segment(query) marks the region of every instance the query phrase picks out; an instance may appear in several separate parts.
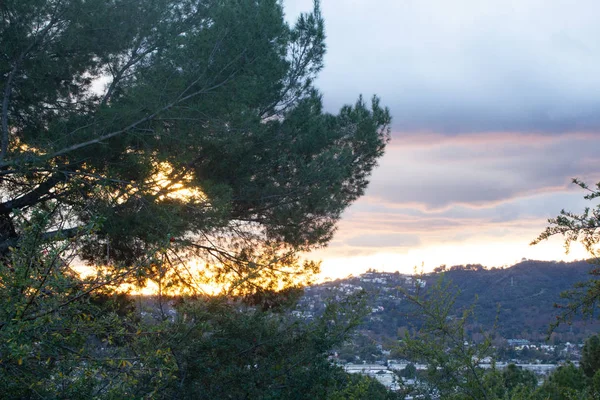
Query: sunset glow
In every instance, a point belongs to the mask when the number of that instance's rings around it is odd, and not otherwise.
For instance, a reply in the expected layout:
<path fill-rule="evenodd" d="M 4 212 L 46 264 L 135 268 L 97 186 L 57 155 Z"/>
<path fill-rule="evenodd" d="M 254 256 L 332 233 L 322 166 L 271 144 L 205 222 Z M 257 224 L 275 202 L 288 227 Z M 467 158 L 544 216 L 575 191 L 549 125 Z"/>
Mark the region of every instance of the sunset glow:
<path fill-rule="evenodd" d="M 589 11 L 597 6 L 587 1 L 575 8 L 569 2 L 469 2 L 447 3 L 431 0 L 415 2 L 381 1 L 376 6 L 365 0 L 352 1 L 352 8 L 338 0 L 322 2 L 323 14 L 327 22 L 328 50 L 323 71 L 316 83 L 324 92 L 325 107 L 334 113 L 349 97 L 377 94 L 392 112 L 392 138 L 364 196 L 347 210 L 329 247 L 310 255 L 323 260 L 321 277 L 339 277 L 362 272 L 370 268 L 411 273 L 415 266 L 429 270 L 443 264 L 479 263 L 491 267 L 509 266 L 525 258 L 545 260 L 573 260 L 587 257 L 583 249 L 575 248 L 566 256 L 560 238 L 533 247 L 528 245 L 562 209 L 577 211 L 596 203 L 583 200 L 584 192 L 570 182 L 575 176 L 591 184 L 600 180 L 600 122 L 597 111 L 600 78 L 592 71 L 600 53 L 596 38 L 600 32 L 598 25 L 591 23 Z M 311 0 L 286 1 L 287 18 L 292 21 L 300 11 L 310 8 Z"/>

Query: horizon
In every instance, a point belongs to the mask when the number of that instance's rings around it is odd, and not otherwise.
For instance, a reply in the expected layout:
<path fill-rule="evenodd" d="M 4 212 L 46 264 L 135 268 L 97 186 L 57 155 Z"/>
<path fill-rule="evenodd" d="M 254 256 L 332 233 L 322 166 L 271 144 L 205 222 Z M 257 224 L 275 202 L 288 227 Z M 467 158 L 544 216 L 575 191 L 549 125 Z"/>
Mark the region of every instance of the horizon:
<path fill-rule="evenodd" d="M 305 256 L 322 262 L 321 278 L 342 276 L 371 268 L 406 271 L 418 267 L 428 271 L 442 264 L 479 263 L 494 266 L 510 265 L 523 258 L 564 261 L 587 258 L 585 250 L 577 244 L 566 255 L 560 238 L 528 246 L 547 226 L 547 219 L 557 216 L 561 209 L 576 211 L 597 204 L 583 200 L 584 192 L 570 181 L 576 177 L 591 185 L 600 181 L 600 140 L 600 119 L 595 111 L 600 103 L 600 81 L 592 71 L 600 60 L 600 46 L 592 39 L 600 34 L 600 29 L 591 17 L 600 5 L 587 0 L 577 8 L 563 2 L 545 4 L 532 0 L 496 4 L 463 0 L 452 5 L 432 0 L 417 2 L 378 1 L 376 8 L 364 0 L 354 0 L 351 7 L 343 7 L 340 0 L 321 1 L 321 10 L 326 23 L 327 51 L 324 68 L 315 84 L 322 92 L 326 111 L 333 112 L 362 95 L 367 99 L 376 93 L 392 113 L 392 137 L 364 195 L 344 212 L 330 246 Z M 287 0 L 283 4 L 289 23 L 312 7 L 312 0 Z"/>
<path fill-rule="evenodd" d="M 367 273 L 372 272 L 378 274 L 391 274 L 398 273 L 405 276 L 410 277 L 418 276 L 422 274 L 426 276 L 430 274 L 435 274 L 449 271 L 453 268 L 471 266 L 480 266 L 485 271 L 490 271 L 500 269 L 510 269 L 526 263 L 557 264 L 561 263 L 568 264 L 586 263 L 591 266 L 592 265 L 591 258 L 575 259 L 570 261 L 554 260 L 543 260 L 522 258 L 521 260 L 509 265 L 495 266 L 490 266 L 478 263 L 465 264 L 443 265 L 433 268 L 427 271 L 416 269 L 409 273 L 398 270 L 379 270 L 374 268 L 362 270 L 357 274 L 348 274 L 347 276 L 333 277 L 334 278 L 325 277 L 305 286 L 306 287 L 334 282 L 359 277 Z M 445 267 L 444 271 L 435 271 L 434 268 Z"/>

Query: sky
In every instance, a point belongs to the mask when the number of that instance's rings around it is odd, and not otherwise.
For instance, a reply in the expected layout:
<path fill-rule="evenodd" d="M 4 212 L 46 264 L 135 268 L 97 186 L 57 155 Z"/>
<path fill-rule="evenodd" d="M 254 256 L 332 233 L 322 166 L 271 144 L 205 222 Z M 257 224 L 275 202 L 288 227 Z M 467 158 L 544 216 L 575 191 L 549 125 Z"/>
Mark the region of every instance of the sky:
<path fill-rule="evenodd" d="M 392 113 L 392 138 L 364 196 L 346 211 L 328 248 L 312 253 L 310 257 L 322 260 L 322 278 L 342 277 L 369 269 L 410 273 L 416 268 L 428 271 L 440 265 L 478 263 L 491 267 L 509 266 L 523 259 L 569 260 L 585 258 L 585 251 L 577 245 L 566 256 L 560 238 L 535 246 L 528 245 L 561 209 L 577 211 L 594 204 L 582 199 L 584 192 L 570 182 L 574 176 L 592 184 L 600 180 L 600 26 L 597 22 L 600 6 L 596 0 L 451 0 L 322 0 L 321 7 L 325 22 L 328 48 L 324 68 L 315 84 L 323 92 L 325 109 L 335 114 L 343 104 L 353 103 L 361 93 L 366 99 L 376 94 Z M 284 9 L 290 22 L 312 7 L 312 0 L 284 0 Z"/>

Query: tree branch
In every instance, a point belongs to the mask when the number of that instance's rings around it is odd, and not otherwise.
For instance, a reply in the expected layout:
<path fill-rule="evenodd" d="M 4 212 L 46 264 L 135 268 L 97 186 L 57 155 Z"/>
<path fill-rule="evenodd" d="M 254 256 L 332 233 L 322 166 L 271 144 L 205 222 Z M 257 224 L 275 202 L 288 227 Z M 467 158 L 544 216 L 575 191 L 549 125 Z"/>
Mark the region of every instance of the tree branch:
<path fill-rule="evenodd" d="M 58 20 L 58 15 L 59 14 L 54 14 L 51 19 L 41 32 L 35 36 L 33 40 L 26 49 L 22 52 L 14 63 L 8 76 L 4 89 L 2 105 L 2 114 L 1 123 L 2 133 L 0 143 L 0 160 L 3 160 L 7 154 L 9 141 L 8 111 L 14 78 L 22 63 L 31 50 L 38 44 L 40 39 L 43 39 L 46 35 L 55 25 Z M 56 13 L 57 9 L 53 10 Z"/>
<path fill-rule="evenodd" d="M 52 241 L 69 239 L 75 237 L 83 230 L 81 226 L 65 229 L 61 229 L 53 231 L 46 232 L 41 235 L 41 239 L 47 241 Z M 0 243 L 0 254 L 5 252 L 11 247 L 17 246 L 20 238 L 16 238 L 10 238 Z"/>
<path fill-rule="evenodd" d="M 8 213 L 15 209 L 19 209 L 36 204 L 39 202 L 42 197 L 47 194 L 59 183 L 67 180 L 67 176 L 62 173 L 56 172 L 30 192 L 18 198 L 0 204 L 0 213 Z"/>

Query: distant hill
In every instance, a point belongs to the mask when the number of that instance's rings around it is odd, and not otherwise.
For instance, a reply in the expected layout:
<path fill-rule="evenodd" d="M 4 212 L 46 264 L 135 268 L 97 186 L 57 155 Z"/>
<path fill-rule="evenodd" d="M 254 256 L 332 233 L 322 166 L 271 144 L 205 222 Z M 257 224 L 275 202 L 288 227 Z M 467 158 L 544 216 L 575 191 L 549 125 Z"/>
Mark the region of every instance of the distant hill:
<path fill-rule="evenodd" d="M 515 337 L 532 338 L 545 335 L 549 325 L 555 318 L 559 311 L 553 305 L 561 301 L 559 293 L 573 288 L 576 283 L 590 279 L 589 271 L 593 267 L 585 261 L 569 263 L 559 262 L 525 261 L 506 269 L 480 269 L 469 266 L 465 268 L 452 268 L 444 274 L 460 289 L 459 305 L 465 306 L 478 296 L 477 313 L 479 321 L 486 326 L 493 324 L 498 305 L 500 305 L 498 318 L 499 332 L 505 337 Z M 568 332 L 575 337 L 587 337 L 590 332 L 597 332 L 600 325 L 596 323 L 586 324 L 576 320 L 573 325 L 563 327 L 557 331 L 568 336 Z M 431 282 L 438 278 L 438 274 L 432 274 L 427 280 Z"/>
<path fill-rule="evenodd" d="M 504 269 L 497 268 L 487 269 L 480 265 L 453 266 L 424 276 L 426 287 L 431 287 L 442 275 L 461 291 L 456 303 L 458 309 L 470 306 L 477 296 L 476 309 L 476 323 L 469 327 L 475 333 L 481 330 L 491 331 L 495 321 L 498 316 L 498 333 L 505 338 L 523 338 L 537 340 L 543 340 L 546 336 L 549 324 L 554 321 L 559 310 L 554 308 L 554 304 L 561 301 L 560 293 L 573 287 L 575 283 L 590 279 L 589 271 L 593 267 L 585 261 L 567 263 L 563 262 L 525 261 Z M 411 310 L 409 304 L 403 300 L 398 287 L 409 288 L 414 287 L 414 280 L 410 276 L 397 273 L 383 273 L 370 271 L 362 275 L 310 287 L 299 307 L 307 312 L 318 312 L 324 297 L 363 289 L 368 293 L 369 303 L 374 311 L 366 320 L 362 328 L 372 335 L 396 338 L 399 330 L 412 328 L 414 321 L 410 318 Z M 577 342 L 600 330 L 599 321 L 584 322 L 576 319 L 573 324 L 562 326 L 555 336 L 556 340 Z"/>

